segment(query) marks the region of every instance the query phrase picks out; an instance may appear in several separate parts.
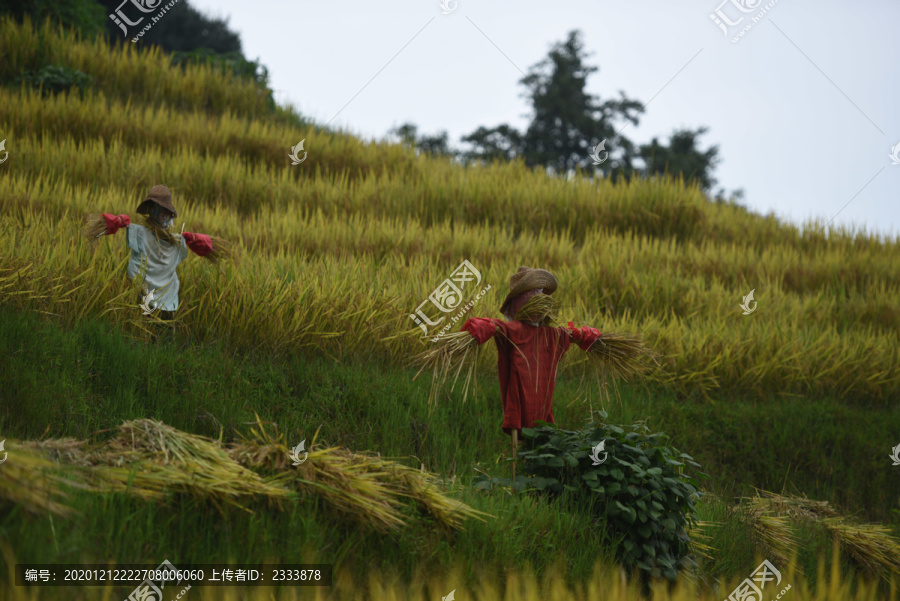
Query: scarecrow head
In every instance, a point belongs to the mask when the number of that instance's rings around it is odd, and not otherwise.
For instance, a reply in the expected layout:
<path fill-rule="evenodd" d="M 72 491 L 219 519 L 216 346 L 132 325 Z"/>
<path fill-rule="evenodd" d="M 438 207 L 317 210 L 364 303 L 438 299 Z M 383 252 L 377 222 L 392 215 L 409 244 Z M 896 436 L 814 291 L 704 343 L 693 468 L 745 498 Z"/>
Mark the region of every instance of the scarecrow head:
<path fill-rule="evenodd" d="M 500 311 L 508 321 L 514 321 L 516 315 L 529 298 L 537 294 L 551 294 L 558 288 L 558 282 L 554 275 L 546 270 L 521 266 L 518 270 L 510 279 L 509 292 L 501 306 Z"/>
<path fill-rule="evenodd" d="M 150 191 L 145 200 L 141 202 L 136 211 L 139 214 L 147 215 L 154 221 L 162 227 L 166 228 L 170 226 L 174 217 L 177 217 L 177 213 L 172 203 L 171 193 L 167 187 L 163 185 L 155 185 Z"/>

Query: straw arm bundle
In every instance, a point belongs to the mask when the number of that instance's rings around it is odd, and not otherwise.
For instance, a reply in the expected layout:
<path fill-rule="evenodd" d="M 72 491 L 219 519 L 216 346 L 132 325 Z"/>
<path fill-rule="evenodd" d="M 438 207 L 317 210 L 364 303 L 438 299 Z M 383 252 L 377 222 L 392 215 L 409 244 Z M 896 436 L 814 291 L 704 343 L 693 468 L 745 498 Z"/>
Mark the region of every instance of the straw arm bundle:
<path fill-rule="evenodd" d="M 433 383 L 428 402 L 433 404 L 440 389 L 452 375 L 453 381 L 452 391 L 461 372 L 466 369 L 464 402 L 467 395 L 469 383 L 474 375 L 474 351 L 478 346 L 476 339 L 466 330 L 443 336 L 413 358 L 412 364 L 419 367 L 416 377 L 424 370 L 433 372 Z M 588 357 L 594 360 L 600 368 L 623 380 L 646 373 L 648 359 L 658 365 L 658 354 L 644 345 L 642 338 L 638 335 L 615 333 L 603 333 L 592 345 L 588 351 Z M 558 323 L 557 318 L 558 303 L 549 295 L 535 295 L 526 302 L 516 315 L 516 320 L 540 323 L 543 327 Z M 568 336 L 574 336 L 574 331 L 567 328 Z"/>
<path fill-rule="evenodd" d="M 240 257 L 235 244 L 223 238 L 210 235 L 209 237 L 212 244 L 212 250 L 201 257 L 213 263 L 218 263 L 224 260 L 240 263 Z M 82 227 L 82 234 L 91 241 L 95 241 L 100 237 L 106 234 L 107 230 L 106 221 L 102 214 L 94 213 L 87 216 Z M 148 217 L 144 217 L 142 224 L 153 232 L 159 240 L 162 240 L 176 246 L 179 242 L 177 236 L 164 228 Z"/>

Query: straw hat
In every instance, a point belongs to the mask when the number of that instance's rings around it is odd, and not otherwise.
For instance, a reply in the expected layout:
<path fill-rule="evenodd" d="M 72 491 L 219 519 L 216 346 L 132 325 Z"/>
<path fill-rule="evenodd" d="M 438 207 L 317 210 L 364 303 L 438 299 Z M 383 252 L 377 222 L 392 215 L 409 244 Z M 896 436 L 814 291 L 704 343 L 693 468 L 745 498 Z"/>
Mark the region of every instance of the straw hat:
<path fill-rule="evenodd" d="M 501 305 L 500 313 L 505 313 L 509 305 L 514 298 L 520 294 L 535 289 L 543 289 L 544 294 L 551 294 L 558 288 L 558 282 L 555 276 L 547 270 L 520 266 L 518 270 L 510 279 L 510 291 Z"/>
<path fill-rule="evenodd" d="M 139 214 L 150 215 L 150 203 L 153 202 L 172 213 L 173 217 L 177 217 L 177 213 L 172 203 L 171 193 L 167 187 L 163 185 L 154 185 L 151 189 L 147 197 L 138 207 L 136 211 Z"/>

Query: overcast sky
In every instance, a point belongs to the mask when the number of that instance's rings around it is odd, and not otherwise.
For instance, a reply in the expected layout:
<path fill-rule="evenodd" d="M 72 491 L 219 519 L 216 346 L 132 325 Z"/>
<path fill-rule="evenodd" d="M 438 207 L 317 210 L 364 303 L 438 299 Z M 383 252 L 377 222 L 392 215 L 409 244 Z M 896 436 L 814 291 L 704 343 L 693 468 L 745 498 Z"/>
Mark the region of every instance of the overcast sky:
<path fill-rule="evenodd" d="M 744 203 L 760 214 L 770 213 L 799 224 L 812 218 L 892 236 L 900 235 L 900 165 L 893 165 L 889 154 L 900 141 L 900 70 L 896 44 L 900 5 L 896 0 L 867 0 L 860 2 L 781 0 L 589 1 L 485 0 L 448 1 L 449 14 L 443 14 L 439 0 L 350 1 L 190 0 L 191 4 L 208 15 L 228 18 L 230 27 L 240 34 L 245 55 L 267 65 L 278 103 L 292 102 L 303 115 L 370 139 L 384 139 L 390 128 L 413 121 L 422 135 L 447 130 L 452 146 L 461 148 L 460 136 L 506 122 L 524 132 L 530 113 L 519 80 L 573 29 L 580 29 L 588 64 L 600 68 L 587 79 L 588 92 L 604 100 L 623 90 L 628 97 L 643 102 L 646 109 L 637 127 L 627 125 L 622 134 L 641 144 L 655 136 L 666 142 L 673 129 L 709 126 L 700 148 L 717 145 L 722 160 L 713 174 L 727 190 L 744 188 Z M 762 12 L 762 16 L 734 43 L 737 33 Z M 709 17 L 716 13 L 728 35 Z M 300 140 L 284 140 L 287 149 Z"/>

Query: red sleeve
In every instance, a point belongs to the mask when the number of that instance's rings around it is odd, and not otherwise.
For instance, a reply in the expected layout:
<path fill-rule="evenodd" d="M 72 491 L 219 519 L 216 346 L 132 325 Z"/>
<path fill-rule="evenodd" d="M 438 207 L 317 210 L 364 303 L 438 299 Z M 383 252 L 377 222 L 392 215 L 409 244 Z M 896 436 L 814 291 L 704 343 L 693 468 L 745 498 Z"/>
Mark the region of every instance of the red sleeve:
<path fill-rule="evenodd" d="M 210 236 L 203 234 L 184 232 L 182 234 L 189 249 L 201 257 L 205 256 L 211 253 L 213 249 L 212 242 Z"/>
<path fill-rule="evenodd" d="M 103 213 L 102 215 L 106 223 L 107 228 L 106 235 L 113 235 L 121 228 L 126 227 L 130 225 L 130 216 L 123 214 L 116 216 Z"/>
<path fill-rule="evenodd" d="M 487 318 L 469 318 L 462 327 L 460 331 L 468 331 L 477 340 L 479 346 L 494 336 L 497 328 L 493 319 Z"/>
<path fill-rule="evenodd" d="M 578 342 L 580 348 L 584 351 L 588 351 L 594 342 L 602 336 L 601 332 L 597 329 L 586 326 L 579 329 L 574 327 L 573 323 L 569 321 L 568 326 L 572 336 L 572 339 Z"/>

